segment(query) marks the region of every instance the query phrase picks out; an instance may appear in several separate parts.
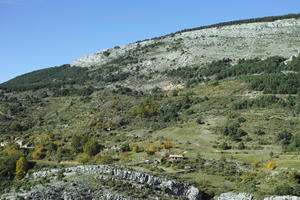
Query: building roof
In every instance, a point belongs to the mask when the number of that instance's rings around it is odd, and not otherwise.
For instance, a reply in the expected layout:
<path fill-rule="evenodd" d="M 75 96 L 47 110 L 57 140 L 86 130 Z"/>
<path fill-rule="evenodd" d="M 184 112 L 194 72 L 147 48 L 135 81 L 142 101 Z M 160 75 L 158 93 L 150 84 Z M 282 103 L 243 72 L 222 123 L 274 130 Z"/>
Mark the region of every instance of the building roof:
<path fill-rule="evenodd" d="M 184 158 L 184 156 L 182 155 L 169 155 L 169 158 Z"/>

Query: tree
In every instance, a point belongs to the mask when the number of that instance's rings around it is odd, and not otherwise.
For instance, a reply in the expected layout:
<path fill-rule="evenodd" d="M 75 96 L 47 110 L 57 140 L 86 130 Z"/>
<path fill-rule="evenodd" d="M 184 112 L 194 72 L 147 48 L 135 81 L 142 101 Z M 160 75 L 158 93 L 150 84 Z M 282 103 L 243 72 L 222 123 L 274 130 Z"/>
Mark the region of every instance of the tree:
<path fill-rule="evenodd" d="M 260 130 L 256 130 L 254 133 L 254 134 L 262 136 L 263 135 L 265 135 L 265 132 L 263 130 L 259 129 Z"/>
<path fill-rule="evenodd" d="M 101 149 L 103 148 L 101 144 L 100 146 L 97 142 L 93 140 L 89 140 L 83 147 L 84 154 L 85 153 L 89 155 L 89 156 L 93 156 L 100 152 Z"/>
<path fill-rule="evenodd" d="M 266 167 L 270 169 L 274 169 L 276 166 L 276 162 L 274 161 L 269 161 L 271 162 L 267 163 Z"/>
<path fill-rule="evenodd" d="M 172 143 L 169 141 L 165 142 L 162 144 L 162 146 L 164 149 L 168 149 L 172 147 Z"/>
<path fill-rule="evenodd" d="M 83 146 L 88 142 L 89 138 L 90 137 L 86 134 L 82 136 L 80 135 L 74 135 L 71 140 L 71 145 L 75 152 L 78 153 L 83 152 Z"/>
<path fill-rule="evenodd" d="M 293 188 L 289 185 L 285 184 L 281 184 L 283 185 L 276 186 L 274 190 L 274 193 L 277 195 L 289 195 L 293 194 Z"/>
<path fill-rule="evenodd" d="M 151 145 L 147 150 L 147 154 L 150 155 L 154 155 L 156 151 L 157 152 L 159 150 L 156 145 Z"/>
<path fill-rule="evenodd" d="M 41 145 L 34 148 L 36 149 L 32 152 L 31 157 L 34 159 L 42 159 L 46 156 L 45 152 L 46 150 L 43 145 Z"/>
<path fill-rule="evenodd" d="M 226 142 L 223 142 L 220 146 L 220 147 L 222 150 L 226 150 L 231 149 L 231 145 L 230 147 Z"/>
<path fill-rule="evenodd" d="M 124 143 L 126 144 L 122 144 L 120 149 L 122 152 L 126 152 L 130 151 L 130 147 L 128 143 Z"/>
<path fill-rule="evenodd" d="M 114 160 L 110 155 L 105 155 L 101 157 L 99 163 L 102 164 L 111 164 L 115 161 Z"/>
<path fill-rule="evenodd" d="M 75 151 L 75 152 L 80 153 L 78 152 L 82 152 L 81 137 L 78 135 L 74 135 L 71 140 L 71 145 Z"/>
<path fill-rule="evenodd" d="M 276 137 L 277 141 L 281 143 L 282 145 L 286 145 L 290 144 L 291 140 L 293 135 L 289 132 L 285 130 L 284 131 L 279 133 Z"/>
<path fill-rule="evenodd" d="M 13 131 L 18 131 L 16 132 L 21 131 L 22 131 L 22 126 L 18 123 L 16 122 L 12 122 L 9 127 L 10 130 Z"/>
<path fill-rule="evenodd" d="M 238 149 L 241 150 L 245 149 L 246 147 L 244 143 L 242 142 L 241 141 L 238 145 Z"/>
<path fill-rule="evenodd" d="M 82 154 L 79 154 L 76 158 L 77 161 L 82 164 L 86 164 L 89 160 L 90 159 L 89 155 L 85 153 L 80 153 Z"/>
<path fill-rule="evenodd" d="M 22 156 L 23 157 L 20 157 L 16 163 L 16 174 L 15 178 L 18 180 L 22 179 L 26 174 L 28 170 L 28 163 L 26 159 Z"/>
<path fill-rule="evenodd" d="M 18 160 L 20 156 L 18 155 L 9 155 L 5 156 L 1 156 L 0 159 L 0 180 L 11 179 L 14 177 L 14 174 L 16 170 L 16 163 Z"/>
<path fill-rule="evenodd" d="M 138 153 L 140 150 L 139 146 L 137 145 L 136 145 L 132 147 L 132 152 Z"/>

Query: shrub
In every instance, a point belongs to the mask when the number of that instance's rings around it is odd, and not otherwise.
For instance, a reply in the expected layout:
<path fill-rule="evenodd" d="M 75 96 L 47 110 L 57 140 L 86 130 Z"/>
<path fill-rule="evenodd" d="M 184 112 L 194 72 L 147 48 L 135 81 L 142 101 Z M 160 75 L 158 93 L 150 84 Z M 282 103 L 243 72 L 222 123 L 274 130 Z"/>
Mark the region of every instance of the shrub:
<path fill-rule="evenodd" d="M 223 142 L 220 146 L 221 149 L 223 150 L 227 150 L 231 149 L 231 145 L 230 147 L 226 142 Z"/>
<path fill-rule="evenodd" d="M 20 157 L 16 163 L 16 174 L 15 178 L 18 180 L 22 179 L 26 174 L 28 170 L 28 163 L 26 159 L 22 156 L 23 157 Z"/>
<path fill-rule="evenodd" d="M 225 126 L 221 128 L 221 134 L 226 135 L 224 136 L 229 136 L 230 139 L 234 141 L 241 141 L 241 137 L 246 136 L 244 135 L 248 135 L 246 134 L 248 133 L 243 130 L 239 128 L 238 129 L 239 124 L 229 123 L 231 124 L 225 125 Z"/>
<path fill-rule="evenodd" d="M 100 152 L 102 148 L 102 146 L 97 143 L 97 142 L 93 140 L 89 140 L 88 142 L 84 144 L 83 148 L 83 152 L 90 156 L 93 156 Z"/>
<path fill-rule="evenodd" d="M 172 143 L 169 141 L 165 142 L 162 144 L 162 146 L 164 149 L 168 149 L 172 147 Z"/>
<path fill-rule="evenodd" d="M 112 164 L 114 160 L 113 159 L 110 155 L 105 155 L 101 156 L 98 162 L 100 164 Z"/>
<path fill-rule="evenodd" d="M 46 156 L 45 151 L 45 150 L 44 146 L 38 146 L 38 148 L 37 146 L 33 152 L 32 151 L 31 157 L 34 159 L 38 159 L 36 160 L 42 159 Z"/>
<path fill-rule="evenodd" d="M 19 123 L 15 122 L 12 122 L 10 126 L 9 127 L 10 130 L 13 131 L 18 131 L 16 132 L 21 131 L 22 131 L 22 127 Z"/>
<path fill-rule="evenodd" d="M 275 161 L 271 161 L 267 163 L 266 167 L 270 169 L 274 169 L 276 166 L 276 162 Z"/>
<path fill-rule="evenodd" d="M 159 150 L 156 145 L 152 145 L 146 150 L 148 151 L 146 151 L 148 155 L 154 155 L 156 151 L 157 152 Z"/>
<path fill-rule="evenodd" d="M 77 161 L 82 164 L 86 164 L 90 158 L 90 156 L 88 154 L 84 153 L 80 154 L 76 157 L 76 159 Z"/>
<path fill-rule="evenodd" d="M 261 166 L 261 163 L 259 162 L 252 162 L 251 165 L 252 168 L 257 168 Z"/>
<path fill-rule="evenodd" d="M 126 144 L 122 144 L 120 149 L 122 152 L 126 152 L 130 151 L 130 147 L 128 143 L 124 143 Z"/>
<path fill-rule="evenodd" d="M 263 130 L 259 129 L 260 130 L 256 130 L 254 133 L 254 134 L 262 136 L 263 135 L 265 135 L 265 132 Z"/>
<path fill-rule="evenodd" d="M 71 146 L 74 150 L 76 153 L 77 151 L 77 153 L 82 151 L 81 138 L 79 135 L 76 135 L 72 137 L 71 142 Z"/>
<path fill-rule="evenodd" d="M 205 124 L 205 123 L 202 118 L 203 117 L 199 117 L 196 119 L 196 123 L 199 124 Z"/>
<path fill-rule="evenodd" d="M 133 146 L 131 150 L 136 153 L 137 153 L 141 150 L 140 149 L 138 145 L 134 145 L 136 146 Z"/>
<path fill-rule="evenodd" d="M 246 119 L 244 117 L 240 117 L 237 119 L 239 123 L 247 122 L 246 121 Z"/>
<path fill-rule="evenodd" d="M 4 156 L 1 156 L 0 159 L 0 176 L 1 180 L 10 179 L 12 179 L 14 176 L 16 169 L 16 163 L 20 157 L 19 155 L 8 155 Z"/>
<path fill-rule="evenodd" d="M 289 143 L 287 150 L 292 151 L 300 151 L 300 136 L 298 133 L 297 135 L 293 135 L 290 141 L 290 145 Z"/>
<path fill-rule="evenodd" d="M 241 150 L 245 149 L 246 147 L 243 142 L 240 142 L 238 145 L 238 149 Z"/>
<path fill-rule="evenodd" d="M 158 114 L 158 109 L 150 100 L 146 100 L 146 102 L 142 103 L 138 106 L 135 108 L 134 112 L 135 116 L 139 117 L 140 118 L 149 118 L 154 116 Z"/>
<path fill-rule="evenodd" d="M 83 152 L 83 147 L 87 142 L 89 140 L 89 136 L 87 135 L 74 135 L 71 140 L 71 147 L 73 148 L 75 152 L 80 153 L 78 152 Z"/>
<path fill-rule="evenodd" d="M 282 145 L 286 145 L 290 144 L 290 142 L 292 138 L 293 135 L 289 132 L 285 130 L 284 131 L 277 134 L 276 139 L 278 143 L 279 141 Z"/>
<path fill-rule="evenodd" d="M 274 193 L 277 195 L 292 195 L 294 191 L 293 187 L 289 186 L 291 185 L 285 184 L 281 184 L 283 185 L 276 186 L 274 190 Z"/>

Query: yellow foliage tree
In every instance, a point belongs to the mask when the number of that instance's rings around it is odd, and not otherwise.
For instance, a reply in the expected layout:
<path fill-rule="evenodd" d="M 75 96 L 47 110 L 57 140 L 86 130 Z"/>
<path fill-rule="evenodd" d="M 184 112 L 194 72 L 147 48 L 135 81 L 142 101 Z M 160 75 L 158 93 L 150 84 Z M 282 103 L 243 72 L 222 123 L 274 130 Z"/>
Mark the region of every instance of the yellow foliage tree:
<path fill-rule="evenodd" d="M 77 161 L 81 164 L 85 164 L 89 161 L 90 157 L 88 154 L 84 153 L 81 153 L 83 154 L 79 154 L 76 158 L 76 162 Z"/>
<path fill-rule="evenodd" d="M 132 151 L 136 153 L 139 152 L 140 149 L 138 145 L 136 145 L 132 147 Z"/>
<path fill-rule="evenodd" d="M 172 147 L 172 143 L 168 141 L 166 143 L 165 141 L 162 145 L 162 146 L 164 149 L 168 149 Z"/>
<path fill-rule="evenodd" d="M 150 155 L 156 154 L 154 153 L 160 150 L 159 149 L 156 145 L 151 145 L 147 150 L 147 154 Z"/>
<path fill-rule="evenodd" d="M 26 159 L 22 156 L 23 157 L 20 157 L 16 163 L 16 174 L 15 178 L 18 180 L 22 179 L 26 174 L 28 170 L 28 163 Z"/>
<path fill-rule="evenodd" d="M 276 166 L 276 162 L 275 161 L 271 161 L 267 163 L 266 167 L 270 169 L 274 169 Z"/>
<path fill-rule="evenodd" d="M 156 145 L 152 145 L 149 147 L 149 151 L 156 152 L 158 151 L 158 147 Z"/>
<path fill-rule="evenodd" d="M 43 159 L 45 156 L 45 152 L 44 154 L 45 149 L 44 146 L 39 146 L 37 147 L 36 147 L 34 152 L 32 152 L 31 157 L 34 159 L 38 159 L 36 160 L 40 159 Z"/>

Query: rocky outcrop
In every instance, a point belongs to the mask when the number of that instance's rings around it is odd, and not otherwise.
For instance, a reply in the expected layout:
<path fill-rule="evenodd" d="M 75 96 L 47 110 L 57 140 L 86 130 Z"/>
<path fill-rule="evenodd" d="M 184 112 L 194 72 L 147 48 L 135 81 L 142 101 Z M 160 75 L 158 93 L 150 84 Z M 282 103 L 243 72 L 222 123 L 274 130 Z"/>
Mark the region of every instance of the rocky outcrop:
<path fill-rule="evenodd" d="M 297 55 L 300 49 L 300 19 L 285 19 L 272 22 L 265 22 L 225 26 L 216 28 L 210 28 L 179 33 L 169 35 L 159 38 L 147 40 L 103 50 L 97 53 L 81 57 L 72 63 L 71 66 L 89 67 L 91 71 L 99 72 L 115 70 L 114 74 L 126 74 L 131 77 L 148 77 L 146 78 L 126 78 L 122 80 L 122 85 L 131 88 L 138 90 L 148 90 L 157 87 L 164 88 L 173 83 L 172 79 L 165 76 L 167 70 L 190 66 L 205 66 L 213 61 L 230 58 L 235 63 L 240 59 L 248 59 L 257 58 L 264 59 L 273 56 L 282 56 L 286 58 Z M 109 87 L 114 87 L 113 82 Z"/>
<path fill-rule="evenodd" d="M 63 174 L 66 176 L 75 175 L 92 175 L 100 179 L 110 180 L 114 181 L 119 180 L 127 181 L 132 183 L 146 185 L 150 186 L 154 186 L 158 188 L 163 188 L 168 194 L 172 195 L 181 196 L 185 196 L 192 200 L 201 199 L 201 192 L 196 188 L 192 186 L 179 182 L 172 180 L 168 180 L 164 178 L 153 176 L 146 173 L 138 172 L 124 169 L 114 168 L 109 166 L 103 165 L 82 165 L 84 166 L 73 167 L 65 169 Z M 32 174 L 33 177 L 36 178 L 47 176 L 57 172 L 60 170 L 51 170 L 47 171 L 43 171 Z"/>
<path fill-rule="evenodd" d="M 73 62 L 71 65 L 85 67 L 105 65 L 117 59 L 125 56 L 136 57 L 136 61 L 133 63 L 122 64 L 123 69 L 128 70 L 138 66 L 140 70 L 147 72 L 147 70 L 161 70 L 197 64 L 205 64 L 217 59 L 228 58 L 235 60 L 240 58 L 247 59 L 256 57 L 263 58 L 269 57 L 273 55 L 280 55 L 288 58 L 297 53 L 300 48 L 300 19 L 285 19 L 272 22 L 264 22 L 235 25 L 231 25 L 215 28 L 210 28 L 199 30 L 195 30 L 166 36 L 159 39 L 153 39 L 112 48 L 101 51 L 95 54 L 84 56 Z"/>
<path fill-rule="evenodd" d="M 154 176 L 146 173 L 138 172 L 126 169 L 116 168 L 104 165 L 83 165 L 81 166 L 73 167 L 62 169 L 46 169 L 39 171 L 27 176 L 25 179 L 37 182 L 45 179 L 49 180 L 47 186 L 42 186 L 38 185 L 27 192 L 16 194 L 7 194 L 1 197 L 9 199 L 15 199 L 16 195 L 25 197 L 28 199 L 71 199 L 100 199 L 123 200 L 132 200 L 140 198 L 131 197 L 130 192 L 126 191 L 123 188 L 119 193 L 117 187 L 109 185 L 104 185 L 108 183 L 116 184 L 125 188 L 131 187 L 140 190 L 140 192 L 150 192 L 149 198 L 154 198 L 167 197 L 167 199 L 172 199 L 176 197 L 185 198 L 191 200 L 198 200 L 202 199 L 202 192 L 197 188 L 193 186 L 173 180 L 169 180 L 165 178 Z M 99 182 L 98 184 L 101 189 L 95 189 L 95 186 L 90 186 L 90 183 Z M 57 176 L 64 177 L 64 180 L 58 181 Z M 113 191 L 110 187 L 114 187 Z"/>
<path fill-rule="evenodd" d="M 220 197 L 213 198 L 216 200 L 256 200 L 256 199 L 252 194 L 244 193 L 239 193 L 227 192 L 229 193 L 224 193 L 219 196 Z M 300 200 L 300 197 L 292 196 L 290 196 L 286 195 L 288 196 L 277 196 L 265 197 L 264 200 Z"/>
<path fill-rule="evenodd" d="M 217 200 L 253 200 L 253 195 L 245 193 L 237 193 L 227 192 L 229 193 L 224 193 L 219 196 L 220 197 L 214 198 Z"/>
<path fill-rule="evenodd" d="M 287 196 L 289 195 L 285 196 L 277 196 L 267 197 L 263 199 L 265 200 L 300 200 L 300 197 L 292 196 Z"/>

